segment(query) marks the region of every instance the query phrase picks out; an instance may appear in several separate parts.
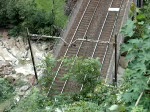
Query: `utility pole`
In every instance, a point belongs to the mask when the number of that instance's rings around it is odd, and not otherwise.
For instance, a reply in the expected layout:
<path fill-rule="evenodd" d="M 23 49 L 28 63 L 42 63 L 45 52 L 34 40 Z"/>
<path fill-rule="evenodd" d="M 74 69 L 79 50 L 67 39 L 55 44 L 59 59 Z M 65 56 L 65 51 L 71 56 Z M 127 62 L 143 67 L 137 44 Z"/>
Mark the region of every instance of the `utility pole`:
<path fill-rule="evenodd" d="M 31 55 L 33 67 L 34 69 L 35 77 L 37 81 L 38 84 L 38 78 L 35 64 L 34 57 L 31 45 L 29 33 L 28 28 L 27 30 L 27 35 L 29 47 Z"/>
<path fill-rule="evenodd" d="M 115 34 L 115 74 L 113 80 L 114 86 L 117 86 L 117 76 L 118 66 L 117 53 L 117 34 Z"/>

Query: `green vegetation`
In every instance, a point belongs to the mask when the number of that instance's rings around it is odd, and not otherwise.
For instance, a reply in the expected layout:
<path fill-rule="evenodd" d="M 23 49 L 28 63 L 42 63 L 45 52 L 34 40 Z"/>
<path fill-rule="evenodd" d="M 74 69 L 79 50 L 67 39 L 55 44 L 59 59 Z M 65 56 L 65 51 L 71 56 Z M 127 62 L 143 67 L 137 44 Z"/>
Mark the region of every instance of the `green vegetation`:
<path fill-rule="evenodd" d="M 53 0 L 35 0 L 36 4 L 37 4 L 37 8 L 38 8 L 42 10 L 46 10 L 44 11 L 50 12 L 53 8 Z"/>
<path fill-rule="evenodd" d="M 37 4 L 37 8 L 43 10 L 47 11 L 48 12 L 52 11 L 52 9 L 54 9 L 55 19 L 55 25 L 60 27 L 63 28 L 66 24 L 68 18 L 65 14 L 64 9 L 65 4 L 65 0 L 54 0 L 54 4 L 53 5 L 53 0 L 35 0 Z"/>
<path fill-rule="evenodd" d="M 64 8 L 65 4 L 65 1 L 63 0 L 55 0 L 54 5 L 52 1 L 53 0 L 46 1 L 48 0 L 25 0 L 27 1 L 21 0 L 7 0 L 3 1 L 4 0 L 0 1 L 0 7 L 2 7 L 2 10 L 0 10 L 0 26 L 12 28 L 11 29 L 9 34 L 14 36 L 23 35 L 26 33 L 26 29 L 24 28 L 29 28 L 30 32 L 33 33 L 41 34 L 54 35 L 59 36 L 60 33 L 62 28 L 66 25 L 67 20 L 67 16 L 65 16 Z"/>
<path fill-rule="evenodd" d="M 10 110 L 6 110 L 8 111 L 13 112 L 45 112 L 45 107 L 48 105 L 50 104 L 48 103 L 52 104 L 50 100 L 49 102 L 48 99 L 44 96 L 43 96 L 39 90 L 35 88 L 34 88 L 28 96 L 29 97 L 25 98 L 19 102 L 20 103 L 16 105 L 16 104 L 13 105 L 14 108 Z M 15 107 L 16 106 L 16 109 Z"/>
<path fill-rule="evenodd" d="M 43 74 L 44 74 L 40 80 L 39 81 L 41 88 L 41 90 L 45 90 L 43 91 L 48 92 L 49 87 L 49 83 L 50 85 L 55 74 L 55 72 L 53 72 L 53 70 L 56 65 L 57 60 L 52 56 L 53 55 L 48 54 L 43 61 L 43 63 L 41 67 L 45 69 L 44 70 Z"/>
<path fill-rule="evenodd" d="M 122 99 L 126 104 L 128 106 L 133 106 L 136 102 L 141 93 L 144 92 L 144 93 L 138 104 L 144 109 L 148 110 L 146 111 L 150 110 L 150 106 L 147 104 L 150 104 L 150 94 L 145 91 L 150 91 L 150 86 L 148 81 L 150 76 L 150 39 L 149 34 L 150 36 L 149 26 L 150 24 L 148 23 L 149 19 L 149 17 L 147 13 L 144 13 L 148 10 L 150 10 L 150 9 L 148 6 L 145 10 L 145 8 L 139 11 L 138 10 L 138 14 L 135 18 L 134 16 L 134 21 L 129 20 L 122 30 L 122 32 L 127 32 L 125 33 L 124 33 L 127 39 L 126 38 L 126 43 L 122 45 L 122 53 L 126 52 L 127 53 L 126 58 L 129 62 L 127 70 L 126 68 L 124 83 L 123 87 L 125 90 L 122 95 Z M 130 33 L 129 31 L 130 28 Z"/>
<path fill-rule="evenodd" d="M 13 86 L 11 84 L 10 85 L 8 81 L 3 78 L 0 78 L 0 103 L 1 103 L 7 100 L 8 99 L 10 99 L 14 94 L 13 95 L 14 90 Z"/>
<path fill-rule="evenodd" d="M 149 112 L 150 110 L 150 85 L 148 81 L 150 76 L 150 39 L 149 34 L 150 36 L 150 30 L 149 17 L 146 10 L 150 10 L 150 7 L 145 7 L 138 11 L 138 16 L 134 17 L 134 21 L 130 17 L 126 24 L 122 29 L 122 32 L 125 36 L 125 42 L 122 46 L 121 52 L 126 54 L 126 58 L 129 62 L 126 70 L 124 76 L 124 80 L 121 85 L 117 87 L 111 86 L 113 85 L 108 85 L 103 81 L 99 71 L 101 66 L 97 57 L 96 59 L 90 58 L 86 59 L 81 57 L 73 58 L 67 58 L 56 60 L 50 55 L 47 56 L 44 61 L 43 66 L 45 69 L 44 74 L 46 75 L 41 78 L 41 82 L 38 84 L 39 88 L 34 89 L 29 96 L 21 101 L 11 109 L 7 110 L 7 112 L 27 112 L 25 111 L 31 112 L 35 111 L 36 112 L 55 112 L 57 109 L 61 112 Z M 55 74 L 53 70 L 56 65 L 56 62 L 60 61 L 64 61 L 63 65 L 66 69 L 67 73 L 65 75 L 64 79 L 70 79 L 80 84 L 84 85 L 83 91 L 78 93 L 64 95 L 66 94 L 55 96 L 51 96 L 47 97 L 48 88 Z M 139 95 L 143 92 L 142 97 L 138 101 Z"/>
<path fill-rule="evenodd" d="M 64 75 L 64 79 L 66 80 L 67 79 L 73 80 L 71 81 L 81 84 L 85 85 L 84 86 L 84 87 L 82 91 L 82 94 L 86 94 L 92 92 L 93 92 L 94 88 L 97 84 L 99 82 L 98 78 L 100 77 L 100 70 L 101 66 L 100 61 L 98 58 L 94 59 L 95 58 L 89 58 L 85 59 L 80 57 L 74 57 L 72 58 L 64 58 L 63 60 L 64 64 L 63 64 L 65 69 L 66 67 L 67 74 Z"/>

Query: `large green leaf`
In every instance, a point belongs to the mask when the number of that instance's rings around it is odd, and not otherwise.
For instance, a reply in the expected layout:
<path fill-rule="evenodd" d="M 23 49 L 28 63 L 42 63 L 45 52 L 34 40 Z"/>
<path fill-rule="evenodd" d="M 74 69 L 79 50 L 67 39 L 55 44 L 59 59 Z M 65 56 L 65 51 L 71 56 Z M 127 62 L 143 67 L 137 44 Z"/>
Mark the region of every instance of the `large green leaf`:
<path fill-rule="evenodd" d="M 123 33 L 125 37 L 127 36 L 132 37 L 135 31 L 134 32 L 135 27 L 136 29 L 135 22 L 131 20 L 127 20 L 127 24 L 126 22 L 125 26 L 122 27 L 121 32 L 122 33 Z"/>

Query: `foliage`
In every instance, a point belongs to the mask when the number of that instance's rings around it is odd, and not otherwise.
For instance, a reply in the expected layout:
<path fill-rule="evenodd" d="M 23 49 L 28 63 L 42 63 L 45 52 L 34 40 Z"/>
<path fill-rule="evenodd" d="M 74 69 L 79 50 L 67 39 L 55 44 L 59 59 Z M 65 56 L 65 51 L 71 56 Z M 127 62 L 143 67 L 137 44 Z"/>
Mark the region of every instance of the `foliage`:
<path fill-rule="evenodd" d="M 150 12 L 149 14 L 150 10 L 150 1 L 146 3 L 148 3 L 148 4 L 144 6 L 143 11 L 143 12 L 145 15 L 146 19 L 146 23 L 149 24 L 150 22 Z"/>
<path fill-rule="evenodd" d="M 128 35 L 132 36 L 128 39 L 126 43 L 122 45 L 122 53 L 127 52 L 127 56 L 126 57 L 127 61 L 129 61 L 128 66 L 125 73 L 124 82 L 122 87 L 123 90 L 122 99 L 126 104 L 127 106 L 131 106 L 128 108 L 134 107 L 135 103 L 137 100 L 141 92 L 145 91 L 146 90 L 150 90 L 150 88 L 148 84 L 147 83 L 148 78 L 150 75 L 150 41 L 149 34 L 150 36 L 149 26 L 150 25 L 146 23 L 150 20 L 145 18 L 147 14 L 142 11 L 138 13 L 139 14 L 133 22 L 136 26 L 136 27 L 133 34 L 132 32 L 132 35 L 130 35 L 133 30 L 129 31 L 130 30 L 126 27 L 128 29 L 122 29 L 126 31 L 123 32 L 127 37 L 124 38 L 128 38 Z M 146 104 L 150 103 L 149 102 L 149 95 L 145 93 L 140 101 L 139 104 L 140 105 L 143 107 L 143 111 L 142 112 L 146 110 L 144 109 L 150 110 L 150 106 Z M 135 111 L 140 112 L 142 108 L 136 108 L 136 106 L 133 110 L 133 112 Z M 128 24 L 128 26 L 131 26 L 131 24 Z"/>
<path fill-rule="evenodd" d="M 137 106 L 139 107 L 133 107 L 131 111 L 132 112 L 146 112 L 148 111 L 142 108 L 144 107 L 140 106 Z"/>
<path fill-rule="evenodd" d="M 43 66 L 45 69 L 44 73 L 46 77 L 43 77 L 42 81 L 43 85 L 43 90 L 48 87 L 54 74 L 53 70 L 55 66 L 57 61 L 63 61 L 63 67 L 69 72 L 65 75 L 64 79 L 71 79 L 76 82 L 80 84 L 84 84 L 84 90 L 80 93 L 75 94 L 59 95 L 54 97 L 54 99 L 48 99 L 45 94 L 43 94 L 38 90 L 34 91 L 31 95 L 18 104 L 12 111 L 16 112 L 20 111 L 23 112 L 24 110 L 30 112 L 46 112 L 44 111 L 53 112 L 57 111 L 74 112 L 149 112 L 150 108 L 150 97 L 149 93 L 150 89 L 150 84 L 147 84 L 147 81 L 150 75 L 150 39 L 149 37 L 150 33 L 149 29 L 150 27 L 147 21 L 145 13 L 141 14 L 146 9 L 140 10 L 139 14 L 133 21 L 129 20 L 124 28 L 122 29 L 127 39 L 125 44 L 122 45 L 121 52 L 127 52 L 126 58 L 129 62 L 126 70 L 124 76 L 124 80 L 121 86 L 120 85 L 118 88 L 105 84 L 102 80 L 96 81 L 99 77 L 101 80 L 100 74 L 100 69 L 101 65 L 98 58 L 95 59 L 91 58 L 86 59 L 81 57 L 73 58 L 65 58 L 61 60 L 56 60 L 50 55 L 45 58 Z M 135 104 L 142 91 L 143 95 L 136 107 Z"/>
<path fill-rule="evenodd" d="M 1 103 L 6 100 L 12 97 L 14 94 L 13 95 L 14 90 L 13 86 L 7 82 L 8 81 L 3 78 L 0 78 L 0 103 Z"/>
<path fill-rule="evenodd" d="M 46 56 L 44 61 L 43 62 L 42 68 L 44 68 L 44 73 L 43 71 L 44 75 L 40 78 L 39 83 L 41 87 L 41 89 L 47 92 L 49 88 L 49 83 L 50 85 L 55 74 L 55 72 L 53 72 L 53 70 L 56 65 L 56 60 L 53 56 L 49 54 L 49 55 Z"/>
<path fill-rule="evenodd" d="M 63 109 L 66 111 L 64 112 L 100 112 L 100 108 L 97 104 L 89 102 L 81 101 L 79 102 L 75 102 L 72 104 L 65 107 L 67 109 Z"/>
<path fill-rule="evenodd" d="M 57 26 L 61 28 L 63 28 L 66 24 L 68 18 L 65 14 L 64 9 L 65 4 L 65 0 L 54 0 L 54 4 L 53 5 L 53 0 L 48 0 L 50 1 L 44 0 L 35 0 L 35 1 L 37 4 L 37 8 L 40 9 L 41 9 L 47 12 L 52 11 L 50 10 L 54 9 L 55 19 L 55 26 Z"/>
<path fill-rule="evenodd" d="M 56 36 L 60 35 L 61 30 L 64 26 L 66 24 L 67 18 L 64 14 L 64 10 L 62 9 L 63 7 L 60 8 L 60 6 L 64 6 L 65 4 L 65 2 L 61 0 L 61 3 L 60 1 L 58 6 L 57 4 L 53 12 L 52 9 L 52 1 L 50 1 L 51 7 L 49 11 L 49 6 L 44 7 L 43 5 L 42 7 L 43 1 L 42 2 L 38 0 L 25 0 L 27 1 L 21 0 L 7 0 L 5 1 L 0 1 L 0 5 L 2 8 L 2 10 L 0 10 L 0 25 L 2 26 L 6 25 L 5 26 L 12 28 L 12 30 L 10 30 L 9 34 L 15 37 L 16 37 L 19 35 L 25 35 L 26 31 L 26 27 L 30 29 L 28 30 L 32 33 L 43 34 L 52 35 L 52 36 L 56 35 Z M 48 5 L 49 1 L 44 1 L 44 3 Z M 59 18 L 64 18 L 62 19 Z"/>
<path fill-rule="evenodd" d="M 97 80 L 100 75 L 100 70 L 101 66 L 100 62 L 98 58 L 94 59 L 95 58 L 89 58 L 85 59 L 81 57 L 74 57 L 72 58 L 65 58 L 63 59 L 64 65 L 64 66 L 66 69 L 66 71 L 68 71 L 64 78 L 69 78 L 73 80 L 71 81 L 76 81 L 77 83 L 82 84 L 84 85 L 83 92 L 87 93 L 88 92 L 92 92 L 97 83 L 98 80 Z"/>
<path fill-rule="evenodd" d="M 34 88 L 30 94 L 28 95 L 29 96 L 21 100 L 18 104 L 14 105 L 14 107 L 10 110 L 8 111 L 13 112 L 45 112 L 46 110 L 46 108 L 47 106 L 52 104 L 52 103 L 48 98 L 47 99 L 45 95 L 40 92 L 37 88 Z"/>
<path fill-rule="evenodd" d="M 6 15 L 6 10 L 7 12 L 6 7 L 8 3 L 8 0 L 0 0 L 0 9 L 1 7 L 0 12 L 0 26 L 5 26 L 7 24 L 8 20 L 6 19 L 8 19 Z"/>
<path fill-rule="evenodd" d="M 128 20 L 126 24 L 122 27 L 121 32 L 122 34 L 123 32 L 124 36 L 125 36 L 128 37 L 126 36 L 132 37 L 134 33 L 134 30 L 136 26 L 135 27 L 135 22 L 131 20 Z"/>

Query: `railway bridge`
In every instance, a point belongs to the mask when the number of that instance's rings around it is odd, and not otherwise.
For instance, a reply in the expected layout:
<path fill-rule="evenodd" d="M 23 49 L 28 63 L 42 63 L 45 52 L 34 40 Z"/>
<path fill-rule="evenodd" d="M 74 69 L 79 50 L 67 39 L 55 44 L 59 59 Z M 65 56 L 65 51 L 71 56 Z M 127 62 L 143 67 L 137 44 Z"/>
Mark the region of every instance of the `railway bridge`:
<path fill-rule="evenodd" d="M 121 36 L 119 33 L 120 28 L 126 20 L 129 7 L 131 3 L 131 0 L 79 0 L 79 1 L 75 7 L 66 31 L 64 32 L 63 37 L 63 41 L 58 42 L 55 52 L 55 55 L 58 59 L 62 57 L 77 57 L 81 56 L 88 57 L 92 57 L 94 58 L 99 57 L 102 65 L 101 72 L 101 74 L 107 83 L 107 80 L 112 80 L 114 64 L 114 49 L 115 49 L 113 44 L 115 40 L 114 36 L 116 33 L 118 37 L 117 41 L 118 45 L 118 48 L 121 41 L 122 41 Z M 56 69 L 55 67 L 56 73 L 50 86 L 48 95 L 55 91 L 59 94 L 67 92 L 76 92 L 82 90 L 83 86 L 80 86 L 73 82 L 68 79 L 64 81 L 62 81 L 63 74 L 65 73 L 65 69 L 63 66 L 63 61 L 62 61 L 58 63 Z"/>

